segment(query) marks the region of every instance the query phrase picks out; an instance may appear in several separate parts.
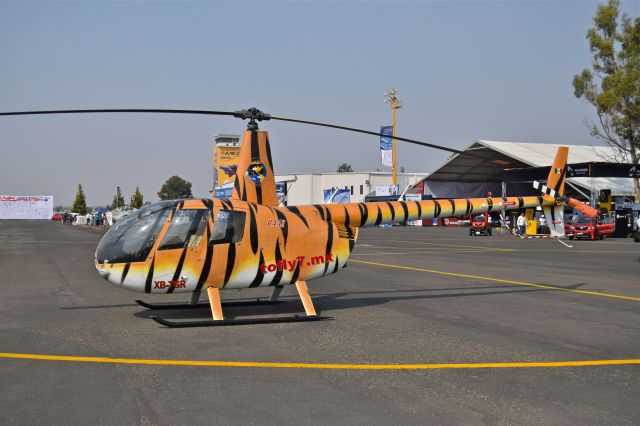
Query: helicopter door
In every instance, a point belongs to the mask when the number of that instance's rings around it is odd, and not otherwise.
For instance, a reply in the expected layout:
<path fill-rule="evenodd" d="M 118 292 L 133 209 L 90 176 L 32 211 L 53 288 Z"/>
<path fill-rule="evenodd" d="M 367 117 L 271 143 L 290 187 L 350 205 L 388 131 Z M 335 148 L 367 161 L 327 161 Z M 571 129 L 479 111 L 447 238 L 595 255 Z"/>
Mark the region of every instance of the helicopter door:
<path fill-rule="evenodd" d="M 206 230 L 209 218 L 209 209 L 180 209 L 175 211 L 167 230 L 157 249 L 154 262 L 154 271 L 151 292 L 184 292 L 193 291 L 196 287 L 205 261 L 206 245 Z"/>
<path fill-rule="evenodd" d="M 235 281 L 242 281 L 242 278 L 233 274 L 234 270 L 242 274 L 242 267 L 238 268 L 241 264 L 252 259 L 247 257 L 246 244 L 249 237 L 245 238 L 247 215 L 247 211 L 236 209 L 230 210 L 220 209 L 215 216 L 214 226 L 210 238 L 209 243 L 213 248 L 213 277 L 212 284 L 219 289 L 228 285 L 232 288 Z"/>

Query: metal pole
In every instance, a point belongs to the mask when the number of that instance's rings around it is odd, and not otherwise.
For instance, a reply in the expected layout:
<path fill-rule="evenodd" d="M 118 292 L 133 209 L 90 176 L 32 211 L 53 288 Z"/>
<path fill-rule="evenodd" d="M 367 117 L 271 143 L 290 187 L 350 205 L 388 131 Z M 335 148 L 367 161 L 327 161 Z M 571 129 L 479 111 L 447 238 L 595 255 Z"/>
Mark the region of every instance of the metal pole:
<path fill-rule="evenodd" d="M 396 132 L 396 99 L 392 99 L 391 103 L 392 113 L 392 161 L 393 165 L 392 180 L 392 184 L 395 186 L 397 182 L 397 178 L 396 155 L 396 142 L 395 138 Z"/>
<path fill-rule="evenodd" d="M 501 215 L 502 220 L 501 221 L 500 234 L 504 234 L 505 233 L 506 221 L 506 209 L 503 205 L 503 207 Z M 501 184 L 502 194 L 502 198 L 506 198 L 506 182 L 503 181 Z"/>
<path fill-rule="evenodd" d="M 392 177 L 392 182 L 395 187 L 397 183 L 397 179 L 396 140 L 395 138 L 396 134 L 396 110 L 402 107 L 402 102 L 398 100 L 397 93 L 395 89 L 389 89 L 385 94 L 385 103 L 390 103 L 392 110 Z"/>

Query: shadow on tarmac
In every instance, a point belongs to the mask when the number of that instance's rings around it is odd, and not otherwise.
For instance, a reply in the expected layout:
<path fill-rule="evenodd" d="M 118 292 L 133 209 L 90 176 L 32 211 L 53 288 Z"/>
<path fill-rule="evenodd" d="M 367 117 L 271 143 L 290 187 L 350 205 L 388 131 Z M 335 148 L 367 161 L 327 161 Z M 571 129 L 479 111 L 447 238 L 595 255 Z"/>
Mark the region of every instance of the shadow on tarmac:
<path fill-rule="evenodd" d="M 525 289 L 521 288 L 515 289 L 510 289 L 498 285 L 494 286 L 475 287 L 470 291 L 469 287 L 442 289 L 408 290 L 394 290 L 359 292 L 341 292 L 326 294 L 316 294 L 312 296 L 318 315 L 329 314 L 334 311 L 383 305 L 390 302 L 413 300 L 438 299 L 442 298 L 483 296 L 519 293 L 534 293 L 556 291 L 552 289 Z M 298 298 L 294 296 L 287 296 L 280 299 L 290 303 L 264 306 L 230 307 L 224 310 L 225 319 L 231 319 L 243 317 L 259 317 L 263 315 L 304 314 L 304 309 Z M 160 316 L 166 319 L 210 319 L 211 314 L 207 306 L 201 307 L 167 311 L 157 310 L 153 311 L 147 309 L 134 313 L 135 317 L 148 319 L 152 316 Z M 571 286 L 561 287 L 567 289 L 576 289 L 586 284 L 579 283 Z M 355 294 L 372 295 L 372 297 L 347 297 Z M 499 291 L 474 291 L 479 289 L 503 289 Z M 447 291 L 443 294 L 419 294 L 427 292 L 437 292 Z M 451 293 L 450 290 L 466 290 L 468 291 Z M 387 296 L 374 296 L 377 294 L 384 294 Z M 413 293 L 410 295 L 404 295 L 400 293 Z M 397 296 L 389 296 L 393 293 Z M 117 307 L 125 305 L 114 305 Z"/>

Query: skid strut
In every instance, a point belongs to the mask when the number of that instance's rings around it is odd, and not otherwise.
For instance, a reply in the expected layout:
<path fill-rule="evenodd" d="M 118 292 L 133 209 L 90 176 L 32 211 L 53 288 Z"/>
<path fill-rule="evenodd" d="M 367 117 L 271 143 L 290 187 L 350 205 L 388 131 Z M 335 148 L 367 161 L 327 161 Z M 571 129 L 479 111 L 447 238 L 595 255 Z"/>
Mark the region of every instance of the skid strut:
<path fill-rule="evenodd" d="M 208 292 L 210 306 L 214 322 L 215 321 L 221 321 L 225 319 L 222 312 L 222 307 L 219 293 L 219 289 L 214 287 L 207 287 L 207 294 Z"/>

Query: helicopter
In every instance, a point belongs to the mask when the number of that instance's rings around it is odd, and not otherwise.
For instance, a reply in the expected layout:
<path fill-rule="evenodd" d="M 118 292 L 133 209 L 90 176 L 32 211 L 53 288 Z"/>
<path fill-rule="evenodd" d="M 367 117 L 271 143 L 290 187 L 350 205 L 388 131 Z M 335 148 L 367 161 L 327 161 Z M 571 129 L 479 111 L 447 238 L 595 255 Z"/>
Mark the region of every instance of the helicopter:
<path fill-rule="evenodd" d="M 142 207 L 117 223 L 104 235 L 95 252 L 95 266 L 99 275 L 113 285 L 129 290 L 151 294 L 192 293 L 189 303 L 154 304 L 136 300 L 143 307 L 154 310 L 197 308 L 208 304 L 199 302 L 201 292 L 207 291 L 212 320 L 175 321 L 152 315 L 155 321 L 167 327 L 192 327 L 331 320 L 333 318 L 317 314 L 306 282 L 336 273 L 345 266 L 358 238 L 359 228 L 417 220 L 479 214 L 495 211 L 541 207 L 549 221 L 551 235 L 558 238 L 564 235 L 563 206 L 567 204 L 594 218 L 598 211 L 564 194 L 568 147 L 559 147 L 545 184 L 535 183 L 539 196 L 451 199 L 282 206 L 278 202 L 268 132 L 259 129 L 258 122 L 274 120 L 321 126 L 379 136 L 387 136 L 380 133 L 337 125 L 270 115 L 254 108 L 237 111 L 179 110 L 173 109 L 97 109 L 1 112 L 0 116 L 50 114 L 107 113 L 159 113 L 233 116 L 248 121 L 237 165 L 233 194 L 230 199 L 205 198 L 162 201 Z M 276 304 L 283 287 L 294 284 L 306 315 L 283 316 L 241 319 L 224 319 L 223 306 Z M 269 300 L 221 301 L 220 290 L 249 288 L 273 287 Z M 460 154 L 458 150 L 417 140 L 393 136 L 397 140 Z"/>

